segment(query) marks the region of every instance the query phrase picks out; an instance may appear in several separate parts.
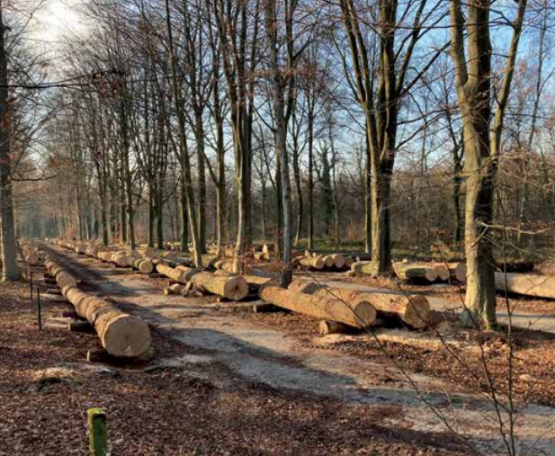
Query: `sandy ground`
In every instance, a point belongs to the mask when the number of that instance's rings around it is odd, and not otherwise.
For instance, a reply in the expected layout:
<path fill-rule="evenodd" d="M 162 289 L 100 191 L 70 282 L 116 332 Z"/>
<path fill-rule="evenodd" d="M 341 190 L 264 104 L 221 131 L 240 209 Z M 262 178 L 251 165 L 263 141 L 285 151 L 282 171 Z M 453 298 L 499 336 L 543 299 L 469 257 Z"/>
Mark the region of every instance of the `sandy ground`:
<path fill-rule="evenodd" d="M 162 365 L 179 366 L 194 376 L 206 380 L 207 366 L 226 366 L 221 370 L 210 369 L 210 381 L 225 385 L 229 380 L 229 372 L 248 383 L 263 384 L 280 391 L 308 394 L 335 401 L 372 407 L 394 407 L 398 412 L 386 420 L 386 426 L 392 430 L 401 428 L 425 435 L 441 435 L 454 441 L 461 438 L 485 454 L 507 454 L 499 430 L 499 415 L 507 427 L 508 415 L 493 406 L 489 396 L 473 394 L 461 385 L 422 374 L 412 373 L 407 376 L 393 364 L 383 360 L 375 361 L 321 347 L 329 343 L 331 349 L 338 336 L 315 338 L 308 345 L 293 334 L 258 323 L 231 310 L 245 305 L 219 304 L 209 297 L 197 298 L 169 297 L 160 294 L 164 281 L 151 279 L 107 266 L 95 260 L 56 249 L 59 258 L 80 275 L 87 286 L 108 296 L 121 306 L 171 335 L 173 339 L 192 349 L 194 353 L 176 354 L 158 361 Z M 555 416 L 553 408 L 527 403 L 517 404 L 519 418 L 515 426 L 519 451 L 527 455 L 555 454 Z M 319 350 L 313 349 L 309 345 L 320 345 Z"/>

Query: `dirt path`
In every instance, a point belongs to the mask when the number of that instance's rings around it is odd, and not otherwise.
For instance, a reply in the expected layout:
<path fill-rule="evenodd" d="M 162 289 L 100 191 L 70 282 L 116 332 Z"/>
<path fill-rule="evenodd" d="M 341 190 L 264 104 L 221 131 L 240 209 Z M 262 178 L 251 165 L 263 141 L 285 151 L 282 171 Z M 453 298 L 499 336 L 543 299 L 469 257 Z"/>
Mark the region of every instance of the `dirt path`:
<path fill-rule="evenodd" d="M 487 454 L 506 454 L 500 435 L 497 414 L 490 402 L 483 397 L 464 393 L 435 379 L 419 375 L 412 375 L 411 379 L 420 392 L 420 396 L 401 374 L 393 368 L 329 350 L 314 350 L 303 348 L 295 337 L 261 326 L 228 312 L 222 312 L 219 304 L 207 304 L 205 300 L 163 296 L 159 288 L 149 278 L 108 268 L 97 261 L 57 250 L 59 258 L 81 275 L 84 279 L 130 311 L 171 332 L 172 337 L 195 349 L 197 354 L 161 361 L 181 365 L 186 369 L 202 377 L 202 365 L 208 363 L 220 363 L 249 381 L 263 383 L 275 388 L 340 399 L 349 403 L 397 406 L 401 413 L 389 421 L 392 427 L 402 427 L 421 432 L 453 432 L 470 439 L 473 445 Z M 555 455 L 555 412 L 552 408 L 528 404 L 521 411 L 516 427 L 521 455 Z M 210 379 L 226 383 L 225 371 L 219 379 Z M 383 383 L 384 373 L 391 380 Z"/>

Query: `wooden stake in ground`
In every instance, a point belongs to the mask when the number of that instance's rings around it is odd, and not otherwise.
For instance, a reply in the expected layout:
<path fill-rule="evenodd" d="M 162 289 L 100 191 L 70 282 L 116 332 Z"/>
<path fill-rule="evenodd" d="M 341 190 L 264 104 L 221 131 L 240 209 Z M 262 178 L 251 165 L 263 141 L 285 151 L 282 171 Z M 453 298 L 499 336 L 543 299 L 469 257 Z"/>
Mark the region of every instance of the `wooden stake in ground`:
<path fill-rule="evenodd" d="M 239 301 L 243 299 L 248 295 L 249 287 L 246 281 L 240 276 L 232 276 L 228 277 L 224 276 L 217 276 L 208 272 L 194 274 L 191 281 L 197 290 L 217 295 L 233 301 Z"/>
<path fill-rule="evenodd" d="M 376 310 L 369 302 L 359 302 L 355 303 L 347 302 L 331 297 L 301 293 L 276 287 L 268 286 L 262 288 L 260 292 L 260 298 L 267 302 L 286 309 L 314 317 L 321 320 L 340 322 L 353 327 L 363 328 L 371 326 L 376 321 Z"/>
<path fill-rule="evenodd" d="M 101 408 L 92 408 L 87 410 L 89 441 L 89 452 L 90 456 L 108 456 L 109 452 L 108 443 L 106 419 L 106 416 L 104 412 Z"/>
<path fill-rule="evenodd" d="M 408 325 L 414 328 L 420 329 L 428 326 L 430 321 L 430 306 L 426 297 L 418 295 L 407 295 L 395 293 L 383 293 L 365 292 L 337 287 L 328 287 L 313 281 L 295 281 L 289 287 L 289 289 L 296 292 L 322 296 L 337 297 L 351 304 L 364 303 L 369 303 L 376 309 L 379 315 L 386 317 L 394 317 L 400 319 Z"/>

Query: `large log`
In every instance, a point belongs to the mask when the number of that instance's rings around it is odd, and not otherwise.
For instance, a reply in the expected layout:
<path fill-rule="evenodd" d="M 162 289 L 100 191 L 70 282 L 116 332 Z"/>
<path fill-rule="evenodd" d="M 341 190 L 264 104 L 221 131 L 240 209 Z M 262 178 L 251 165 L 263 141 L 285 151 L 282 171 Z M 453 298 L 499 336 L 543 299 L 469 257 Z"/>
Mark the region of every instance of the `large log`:
<path fill-rule="evenodd" d="M 365 302 L 370 304 L 377 310 L 378 314 L 384 317 L 393 317 L 401 320 L 408 325 L 417 329 L 423 328 L 428 326 L 430 322 L 430 306 L 426 297 L 419 295 L 407 295 L 400 293 L 382 293 L 366 292 L 337 287 L 331 287 L 312 281 L 295 281 L 290 284 L 289 289 L 297 292 L 322 296 L 336 297 L 351 304 L 361 303 Z"/>
<path fill-rule="evenodd" d="M 196 289 L 203 292 L 208 292 L 212 294 L 218 295 L 227 299 L 235 301 L 239 301 L 243 299 L 248 295 L 249 287 L 245 279 L 240 276 L 217 276 L 208 272 L 201 272 L 193 275 L 191 281 Z"/>
<path fill-rule="evenodd" d="M 553 276 L 530 274 L 510 273 L 504 274 L 506 273 L 495 272 L 495 283 L 497 291 L 505 291 L 528 296 L 555 299 L 555 277 Z"/>
<path fill-rule="evenodd" d="M 73 304 L 78 315 L 85 319 L 94 326 L 95 330 L 99 337 L 102 345 L 111 356 L 131 358 L 140 356 L 150 348 L 151 338 L 149 327 L 144 321 L 123 312 L 110 303 L 100 298 L 88 294 L 73 286 L 65 286 L 62 291 L 67 300 Z"/>
<path fill-rule="evenodd" d="M 346 302 L 332 297 L 300 293 L 290 290 L 283 289 L 278 287 L 267 286 L 260 289 L 260 298 L 267 302 L 286 309 L 313 317 L 320 320 L 333 321 L 359 328 L 363 328 L 371 326 L 376 321 L 376 310 L 369 302 Z"/>

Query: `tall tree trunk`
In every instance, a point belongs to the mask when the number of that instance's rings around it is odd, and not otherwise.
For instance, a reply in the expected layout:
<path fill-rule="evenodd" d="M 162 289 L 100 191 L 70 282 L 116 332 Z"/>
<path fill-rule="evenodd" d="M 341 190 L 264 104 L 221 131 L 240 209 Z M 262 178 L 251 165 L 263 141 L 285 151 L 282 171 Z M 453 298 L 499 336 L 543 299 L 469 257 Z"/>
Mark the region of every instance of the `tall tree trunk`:
<path fill-rule="evenodd" d="M 280 165 L 280 173 L 277 177 L 276 183 L 281 183 L 281 196 L 283 216 L 282 259 L 284 264 L 279 284 L 286 288 L 292 281 L 292 268 L 293 234 L 291 188 L 287 147 L 287 127 L 285 118 L 284 89 L 283 77 L 279 68 L 277 52 L 277 28 L 275 6 L 275 0 L 267 0 L 265 12 L 266 19 L 267 41 L 269 50 L 273 108 L 276 149 Z"/>
<path fill-rule="evenodd" d="M 200 252 L 205 253 L 206 249 L 206 225 L 207 197 L 206 180 L 205 147 L 204 139 L 205 135 L 204 131 L 202 113 L 196 110 L 195 115 L 195 137 L 197 145 L 197 157 L 198 163 L 197 167 L 198 185 L 198 199 L 197 212 L 199 244 Z"/>
<path fill-rule="evenodd" d="M 8 72 L 8 62 L 6 53 L 5 32 L 5 26 L 3 18 L 3 6 L 0 2 L 0 206 L 2 258 L 2 277 L 4 281 L 12 281 L 20 279 L 20 272 L 16 263 L 17 245 L 14 216 L 11 171 L 10 128 L 11 123 L 9 107 Z"/>
<path fill-rule="evenodd" d="M 464 15 L 461 0 L 450 0 L 451 34 L 451 54 L 455 69 L 455 80 L 459 105 L 462 115 L 465 152 L 466 199 L 465 204 L 465 248 L 467 267 L 467 284 L 464 313 L 462 319 L 463 325 L 475 327 L 480 326 L 490 328 L 496 321 L 496 302 L 491 224 L 493 219 L 495 181 L 500 151 L 504 117 L 510 91 L 527 0 L 519 0 L 517 17 L 513 24 L 513 33 L 507 57 L 502 85 L 495 99 L 497 105 L 492 128 L 490 124 L 492 114 L 490 16 L 491 0 L 468 0 L 468 20 Z M 465 27 L 468 41 L 468 62 L 465 50 Z"/>

